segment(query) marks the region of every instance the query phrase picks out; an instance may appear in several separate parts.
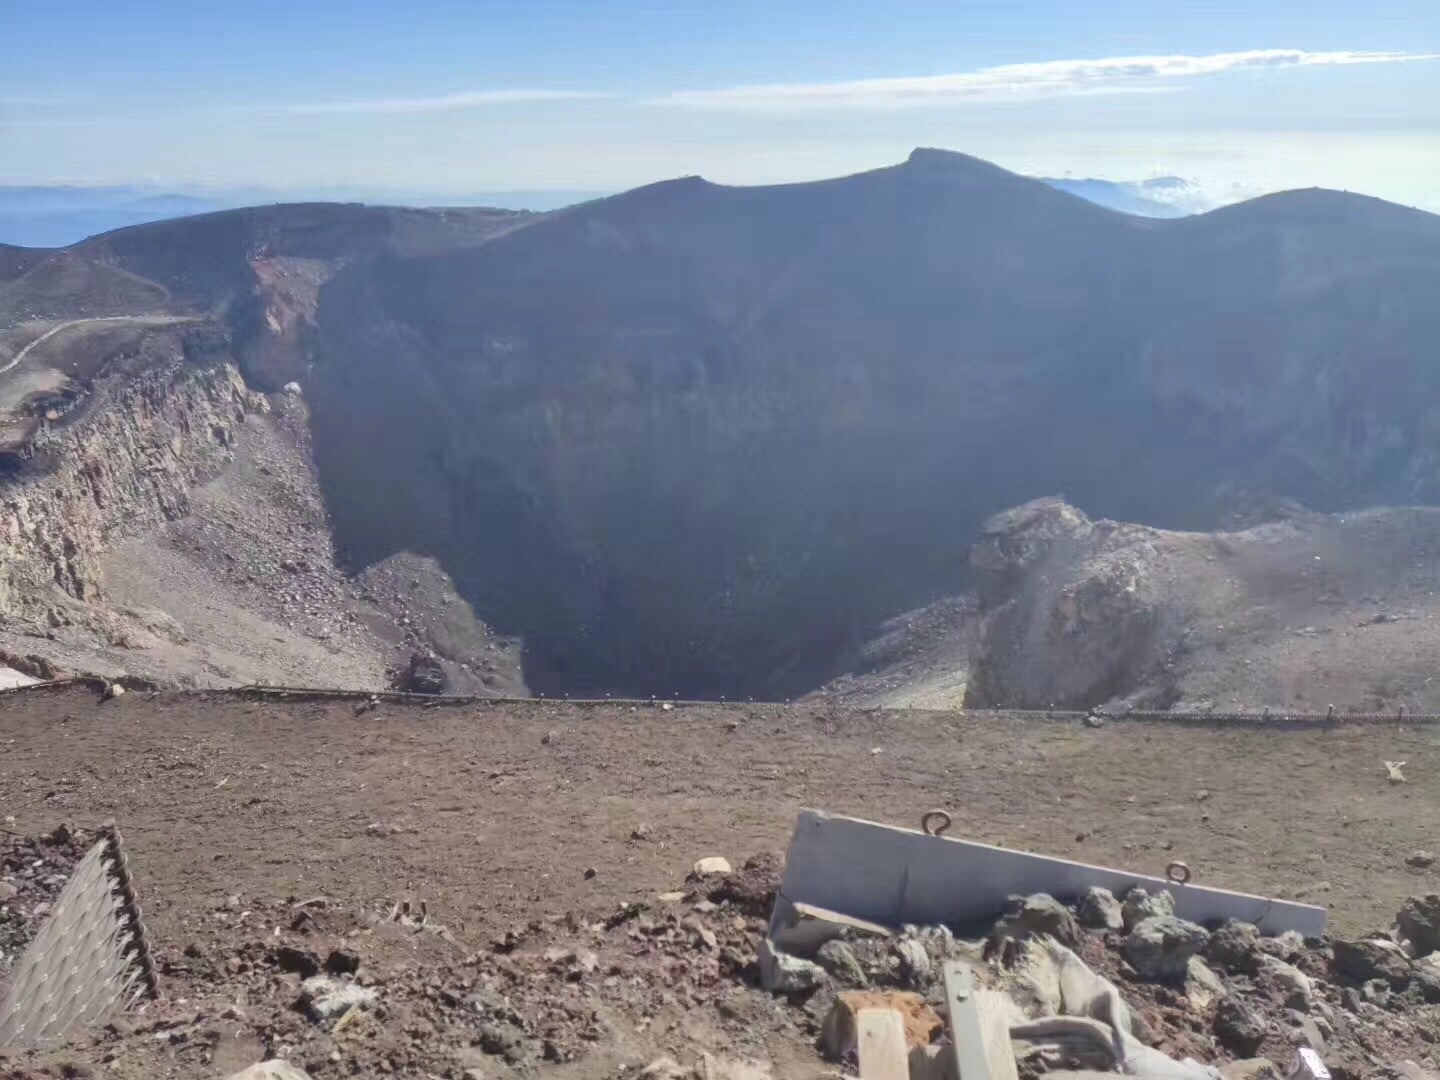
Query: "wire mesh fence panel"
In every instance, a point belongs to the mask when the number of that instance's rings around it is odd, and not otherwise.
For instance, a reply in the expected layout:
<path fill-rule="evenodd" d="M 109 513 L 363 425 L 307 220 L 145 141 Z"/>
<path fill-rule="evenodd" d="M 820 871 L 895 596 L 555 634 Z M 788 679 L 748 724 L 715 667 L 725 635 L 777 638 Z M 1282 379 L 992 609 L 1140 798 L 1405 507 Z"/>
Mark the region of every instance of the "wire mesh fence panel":
<path fill-rule="evenodd" d="M 57 1041 L 102 1019 L 113 1011 L 127 1009 L 155 993 L 155 979 L 118 832 L 109 827 L 79 863 L 57 899 L 49 918 L 12 969 L 10 983 L 0 1002 L 0 1047 L 32 1046 Z"/>

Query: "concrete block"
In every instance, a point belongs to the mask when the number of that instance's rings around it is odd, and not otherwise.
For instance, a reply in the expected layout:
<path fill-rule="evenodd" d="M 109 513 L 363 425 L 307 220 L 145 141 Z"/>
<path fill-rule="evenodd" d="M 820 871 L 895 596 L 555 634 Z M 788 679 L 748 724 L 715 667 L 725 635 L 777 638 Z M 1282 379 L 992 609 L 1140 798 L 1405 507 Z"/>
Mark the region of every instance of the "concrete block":
<path fill-rule="evenodd" d="M 1094 885 L 1121 895 L 1136 884 L 1151 892 L 1167 890 L 1174 896 L 1176 916 L 1201 924 L 1233 918 L 1256 924 L 1266 935 L 1295 930 L 1308 937 L 1323 934 L 1327 912 L 1323 908 L 1209 887 L 1039 855 L 806 809 L 800 813 L 787 857 L 775 913 L 789 912 L 805 905 L 882 927 L 908 924 L 961 926 L 997 918 L 1009 897 L 1043 892 L 1068 902 L 1076 902 Z"/>

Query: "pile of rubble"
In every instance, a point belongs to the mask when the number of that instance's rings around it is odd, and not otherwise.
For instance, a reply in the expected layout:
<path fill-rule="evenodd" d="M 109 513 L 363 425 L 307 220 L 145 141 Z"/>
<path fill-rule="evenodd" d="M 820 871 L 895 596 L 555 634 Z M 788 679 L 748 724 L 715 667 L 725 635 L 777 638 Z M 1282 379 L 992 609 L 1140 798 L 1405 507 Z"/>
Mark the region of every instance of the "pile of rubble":
<path fill-rule="evenodd" d="M 1176 917 L 1172 893 L 1131 889 L 1119 898 L 1097 887 L 1070 905 L 1043 894 L 1013 898 L 1005 911 L 979 925 L 887 928 L 839 915 L 796 914 L 780 894 L 781 860 L 765 855 L 734 869 L 723 858 L 702 859 L 680 889 L 609 910 L 534 921 L 486 942 L 468 942 L 416 898 L 355 905 L 333 898 L 221 897 L 185 924 L 187 939 L 154 942 L 161 998 L 55 1050 L 0 1051 L 0 1074 L 34 1077 L 74 1076 L 77 1062 L 120 1080 L 165 1072 L 273 1080 L 413 1074 L 460 1080 L 535 1074 L 556 1067 L 587 1080 L 762 1080 L 767 1077 L 855 1075 L 862 1014 L 875 1009 L 897 1012 L 913 1078 L 943 1077 L 952 1027 L 946 979 L 961 965 L 978 990 L 1003 999 L 1016 1077 L 1089 1070 L 1180 1080 L 1255 1080 L 1304 1073 L 1306 1079 L 1419 1076 L 1440 1063 L 1440 894 L 1407 901 L 1392 930 L 1352 940 L 1264 934 L 1237 920 L 1207 927 Z M 7 898 L 0 905 L 0 931 L 18 925 L 21 945 L 85 844 L 59 831 L 43 840 L 6 840 L 0 858 Z"/>
<path fill-rule="evenodd" d="M 251 1072 L 254 1077 L 421 1075 L 457 1080 L 531 1073 L 549 1066 L 584 1062 L 587 1075 L 626 1076 L 659 1061 L 654 1077 L 688 1077 L 691 1058 L 713 1079 L 747 1077 L 745 1061 L 765 1061 L 767 1032 L 779 1028 L 795 1036 L 807 1023 L 802 1013 L 755 988 L 755 956 L 778 880 L 779 859 L 765 855 L 734 871 L 724 860 L 702 859 L 680 889 L 609 911 L 533 921 L 485 943 L 464 942 L 418 899 L 357 907 L 333 898 L 220 897 L 190 925 L 188 940 L 154 942 L 162 996 L 96 1030 L 77 1032 L 65 1048 L 0 1048 L 0 1074 L 43 1077 L 72 1075 L 77 1063 L 103 1066 L 108 1077 L 152 1076 L 179 1067 L 184 1075 L 226 1076 L 278 1058 L 292 1071 Z"/>
<path fill-rule="evenodd" d="M 1172 893 L 1132 889 L 1122 898 L 1096 887 L 1071 906 L 1044 894 L 1015 899 L 994 925 L 959 937 L 943 926 L 907 926 L 898 934 L 858 920 L 809 912 L 803 920 L 777 919 L 759 950 L 759 974 L 767 989 L 787 997 L 818 1025 L 821 1051 L 833 1062 L 856 1065 L 856 1018 L 861 1009 L 886 1008 L 900 1012 L 912 1053 L 911 1076 L 925 1075 L 915 1061 L 942 1059 L 948 1042 L 943 968 L 960 961 L 980 985 L 1003 991 L 1014 1005 L 1010 1031 L 1022 1078 L 1055 1071 L 1098 1069 L 1138 1075 L 1243 1078 L 1286 1076 L 1322 1062 L 1338 1080 L 1436 1068 L 1440 1051 L 1440 894 L 1411 898 L 1401 910 L 1392 930 L 1358 939 L 1303 938 L 1293 931 L 1267 938 L 1252 924 L 1231 920 L 1208 928 L 1175 916 Z M 1095 1056 L 1093 1044 L 1030 1038 L 1048 1017 L 1073 1016 L 1110 1020 L 1095 1003 L 1106 999 L 1129 1015 L 1124 1034 L 1134 1038 L 1129 1061 L 1123 1048 Z M 1160 1066 L 1135 1052 L 1143 1046 L 1170 1060 Z M 1078 1012 L 1072 999 L 1077 978 L 1085 989 Z"/>

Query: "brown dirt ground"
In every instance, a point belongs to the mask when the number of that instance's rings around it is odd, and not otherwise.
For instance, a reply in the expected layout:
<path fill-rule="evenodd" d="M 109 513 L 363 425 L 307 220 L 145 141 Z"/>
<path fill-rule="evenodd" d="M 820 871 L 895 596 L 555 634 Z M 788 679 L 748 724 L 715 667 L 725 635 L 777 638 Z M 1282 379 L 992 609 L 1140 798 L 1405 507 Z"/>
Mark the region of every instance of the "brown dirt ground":
<path fill-rule="evenodd" d="M 1118 721 L 1097 729 L 1043 717 L 845 710 L 823 706 L 595 706 L 546 702 L 427 707 L 387 702 L 358 715 L 353 700 L 276 702 L 223 694 L 133 692 L 110 702 L 80 687 L 0 694 L 0 800 L 7 830 L 39 837 L 62 822 L 84 827 L 112 817 L 120 823 L 170 1001 L 232 999 L 293 899 L 330 897 L 326 942 L 349 940 L 398 901 L 425 902 L 430 918 L 447 928 L 461 957 L 538 918 L 584 929 L 634 900 L 656 905 L 657 894 L 679 888 L 696 858 L 784 850 L 796 811 L 805 805 L 908 825 L 934 805 L 951 809 L 957 835 L 1150 872 L 1183 858 L 1200 881 L 1329 905 L 1333 930 L 1351 933 L 1387 925 L 1405 895 L 1438 890 L 1440 871 L 1407 868 L 1408 853 L 1434 844 L 1440 809 L 1440 730 L 1385 726 L 1304 731 L 1242 730 Z M 749 990 L 745 1002 L 709 1025 L 680 1009 L 667 1027 L 657 1005 L 636 1028 L 596 1020 L 610 1050 L 589 1055 L 595 1065 L 555 1064 L 556 1075 L 609 1076 L 620 1059 L 641 1064 L 657 1051 L 741 1046 L 775 1060 L 780 1075 L 801 1075 L 814 1057 L 808 1030 L 779 1022 Z M 215 1076 L 222 1056 L 185 1059 L 185 1043 L 149 1038 L 138 1058 L 150 1075 Z M 423 965 L 437 938 L 391 940 L 383 932 L 367 938 L 365 963 L 377 971 Z M 380 1061 L 400 1074 L 462 1076 L 449 1049 L 395 1051 Z M 364 1073 L 370 1066 L 327 1043 L 304 1060 L 320 1077 Z M 242 934 L 230 896 L 263 925 Z M 1406 784 L 1385 781 L 1386 760 L 1405 761 Z M 268 1050 L 295 1033 L 276 1028 L 260 1038 Z M 188 945 L 209 960 L 188 965 L 178 959 Z M 77 1055 L 92 1064 L 108 1055 L 93 1047 Z M 548 930 L 538 949 L 565 938 Z M 132 1076 L 114 1062 L 105 1075 Z"/>

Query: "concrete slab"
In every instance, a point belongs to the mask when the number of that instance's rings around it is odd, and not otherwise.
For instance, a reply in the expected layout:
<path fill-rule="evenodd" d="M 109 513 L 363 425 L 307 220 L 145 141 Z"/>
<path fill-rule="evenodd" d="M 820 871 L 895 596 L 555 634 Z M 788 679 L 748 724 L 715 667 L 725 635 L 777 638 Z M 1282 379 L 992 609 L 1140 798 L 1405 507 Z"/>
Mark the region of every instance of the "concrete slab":
<path fill-rule="evenodd" d="M 10 689 L 33 685 L 41 681 L 33 677 L 5 666 L 0 666 L 0 690 Z"/>
<path fill-rule="evenodd" d="M 777 897 L 770 924 L 770 939 L 777 948 L 797 956 L 808 958 L 813 957 L 826 942 L 839 938 L 854 937 L 889 937 L 893 932 L 891 928 L 804 903 L 792 903 L 782 895 Z"/>
<path fill-rule="evenodd" d="M 1067 902 L 1076 902 L 1090 886 L 1106 887 L 1119 896 L 1136 884 L 1150 891 L 1169 890 L 1175 898 L 1175 915 L 1202 924 L 1233 917 L 1256 924 L 1267 935 L 1292 930 L 1315 937 L 1324 931 L 1326 916 L 1324 908 L 1191 884 L 1177 884 L 1162 878 L 1043 856 L 806 809 L 799 815 L 788 853 L 776 913 L 803 903 L 883 926 L 942 924 L 957 926 L 997 917 L 1009 896 L 1044 892 Z"/>

